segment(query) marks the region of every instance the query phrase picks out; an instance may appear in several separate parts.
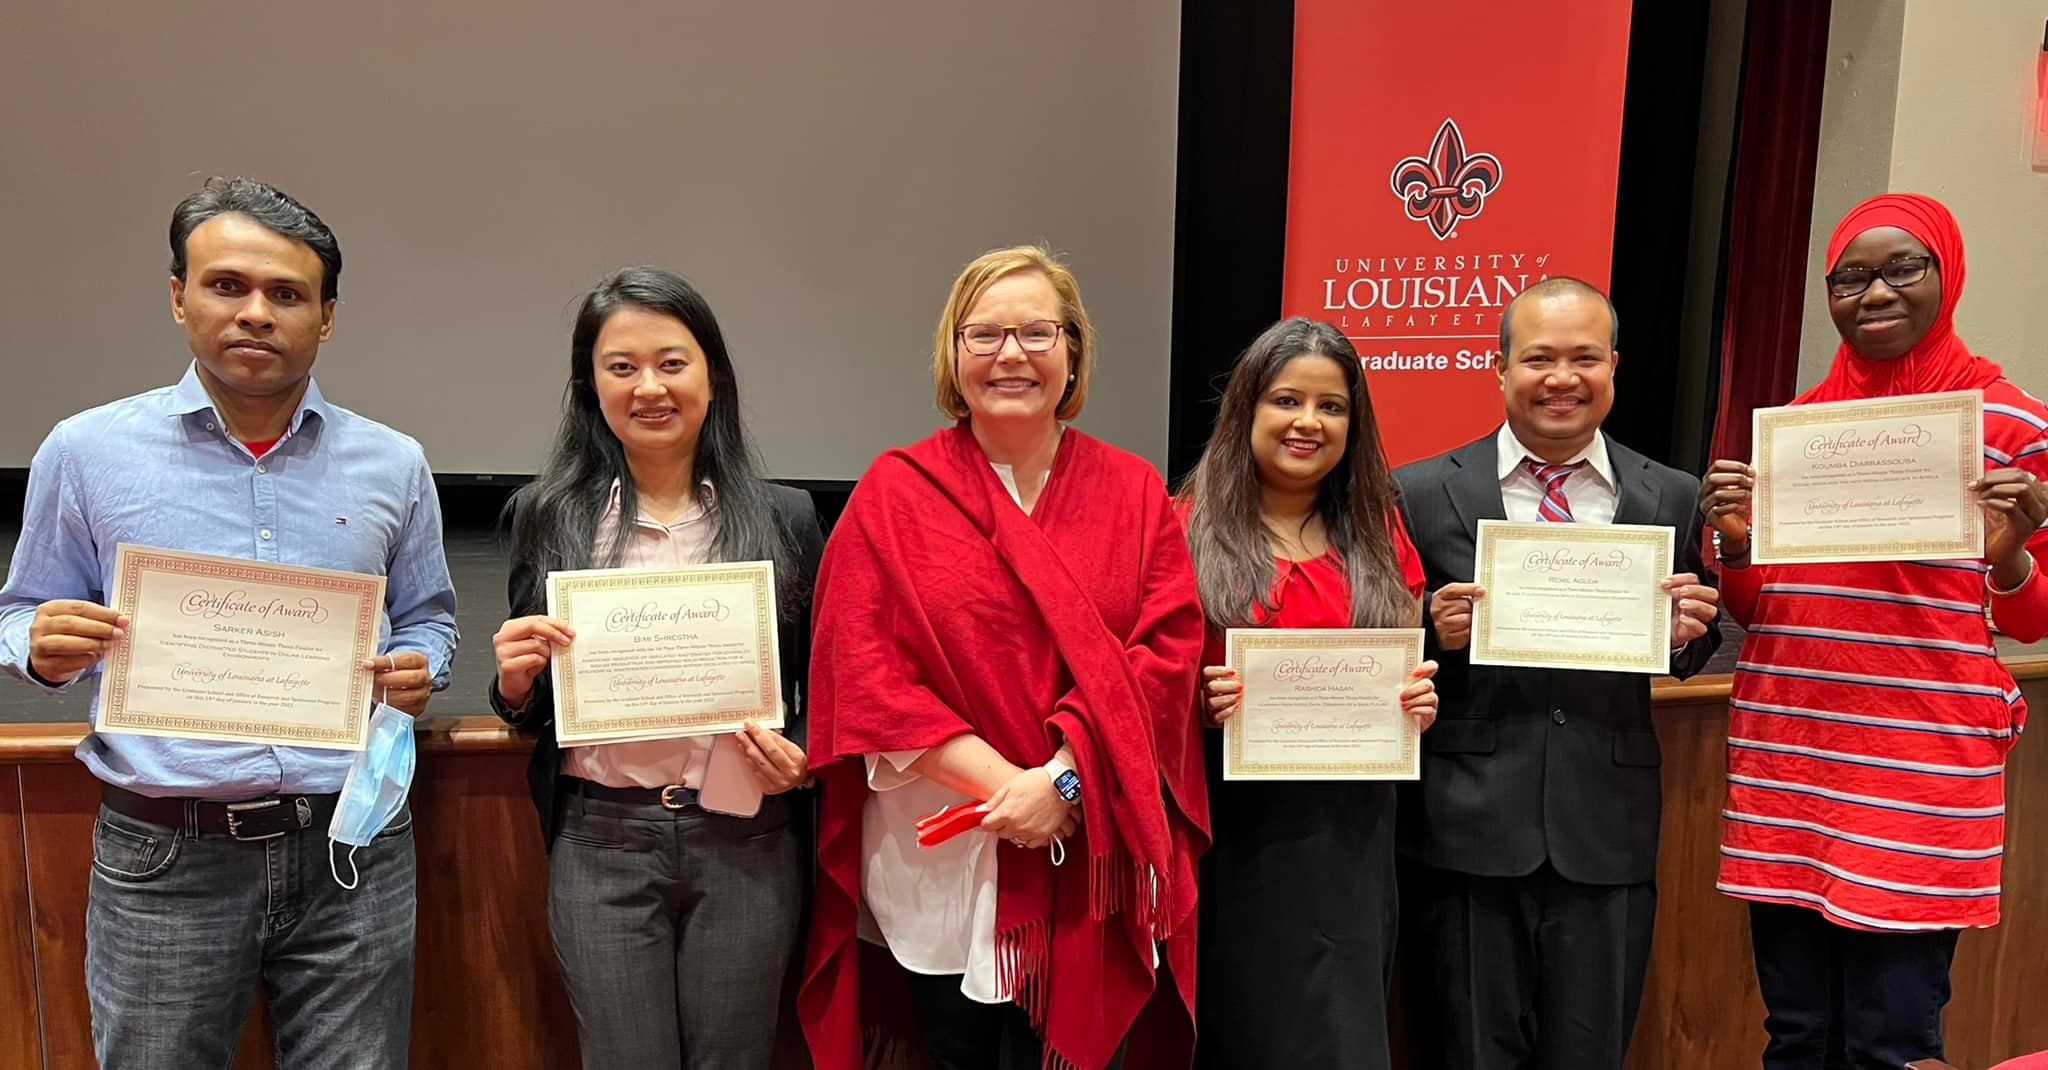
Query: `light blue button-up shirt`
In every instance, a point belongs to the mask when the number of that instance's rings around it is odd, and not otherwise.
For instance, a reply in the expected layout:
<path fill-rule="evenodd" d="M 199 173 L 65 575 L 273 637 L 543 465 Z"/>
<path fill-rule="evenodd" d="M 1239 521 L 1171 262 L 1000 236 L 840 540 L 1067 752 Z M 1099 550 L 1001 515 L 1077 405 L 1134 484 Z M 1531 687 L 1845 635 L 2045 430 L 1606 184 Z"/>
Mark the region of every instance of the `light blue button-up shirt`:
<path fill-rule="evenodd" d="M 379 649 L 424 652 L 438 688 L 444 687 L 457 640 L 454 589 L 447 569 L 438 500 L 423 450 L 414 439 L 324 400 L 316 384 L 309 385 L 281 440 L 260 459 L 228 434 L 193 366 L 179 383 L 88 410 L 58 423 L 32 459 L 21 533 L 0 602 L 0 667 L 28 682 L 29 629 L 39 603 L 64 597 L 107 604 L 118 543 L 387 576 Z M 238 800 L 280 793 L 338 792 L 353 760 L 353 751 L 92 733 L 80 743 L 76 755 L 101 780 L 146 795 Z"/>

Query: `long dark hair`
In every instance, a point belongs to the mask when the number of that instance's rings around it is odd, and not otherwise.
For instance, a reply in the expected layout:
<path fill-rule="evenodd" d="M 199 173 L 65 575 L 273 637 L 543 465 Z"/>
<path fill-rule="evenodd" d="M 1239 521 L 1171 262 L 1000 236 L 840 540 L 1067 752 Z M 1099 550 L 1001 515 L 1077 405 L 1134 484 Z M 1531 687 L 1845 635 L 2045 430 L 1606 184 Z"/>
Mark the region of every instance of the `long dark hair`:
<path fill-rule="evenodd" d="M 705 354 L 713 394 L 693 453 L 693 480 L 712 483 L 715 499 L 712 559 L 722 561 L 765 560 L 775 561 L 778 598 L 787 608 L 798 595 L 793 546 L 774 516 L 771 493 L 744 431 L 737 378 L 718 323 L 703 295 L 681 276 L 657 267 L 636 267 L 619 270 L 598 282 L 583 298 L 573 329 L 562 417 L 551 453 L 537 477 L 518 491 L 506 507 L 514 559 L 534 566 L 532 604 L 545 605 L 545 575 L 551 570 L 614 567 L 621 561 L 631 523 L 621 522 L 602 546 L 595 545 L 597 524 L 615 478 L 620 486 L 619 516 L 637 516 L 636 490 L 623 447 L 602 416 L 594 383 L 594 349 L 601 329 L 614 312 L 630 307 L 675 318 L 688 328 Z"/>
<path fill-rule="evenodd" d="M 1207 447 L 1179 493 L 1189 504 L 1187 534 L 1206 616 L 1218 627 L 1244 627 L 1254 623 L 1256 610 L 1269 613 L 1275 566 L 1268 530 L 1261 518 L 1260 474 L 1249 441 L 1258 404 L 1284 365 L 1299 356 L 1327 356 L 1342 367 L 1350 400 L 1350 416 L 1342 458 L 1320 483 L 1316 505 L 1332 546 L 1342 559 L 1351 589 L 1351 622 L 1353 627 L 1412 627 L 1418 620 L 1416 603 L 1404 583 L 1387 524 L 1397 509 L 1398 488 L 1387 466 L 1359 357 L 1342 332 L 1328 324 L 1296 316 L 1274 324 L 1255 339 L 1234 364 Z"/>

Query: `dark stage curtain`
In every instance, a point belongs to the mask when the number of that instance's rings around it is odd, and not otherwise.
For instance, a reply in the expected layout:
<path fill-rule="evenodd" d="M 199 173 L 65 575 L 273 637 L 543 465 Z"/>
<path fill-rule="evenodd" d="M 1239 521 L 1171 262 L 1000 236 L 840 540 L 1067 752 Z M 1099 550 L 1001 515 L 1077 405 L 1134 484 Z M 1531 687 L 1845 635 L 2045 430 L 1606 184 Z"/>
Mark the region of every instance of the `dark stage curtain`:
<path fill-rule="evenodd" d="M 1748 16 L 1725 259 L 1726 267 L 1718 368 L 1718 399 L 1711 457 L 1747 460 L 1751 453 L 1751 411 L 1788 402 L 1795 393 L 1804 305 L 1819 296 L 1808 289 L 1806 274 L 1820 117 L 1825 76 L 1830 5 L 1826 0 L 1752 0 Z"/>

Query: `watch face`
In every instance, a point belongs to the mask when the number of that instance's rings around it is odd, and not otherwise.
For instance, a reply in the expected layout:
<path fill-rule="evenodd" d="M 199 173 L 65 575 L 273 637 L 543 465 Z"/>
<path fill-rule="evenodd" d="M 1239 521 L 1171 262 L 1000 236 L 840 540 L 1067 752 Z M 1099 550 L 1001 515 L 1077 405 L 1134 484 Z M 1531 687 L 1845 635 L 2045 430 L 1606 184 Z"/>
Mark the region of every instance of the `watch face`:
<path fill-rule="evenodd" d="M 1054 787 L 1064 799 L 1070 802 L 1078 798 L 1080 794 L 1080 786 L 1078 774 L 1072 770 L 1066 770 L 1054 782 Z"/>

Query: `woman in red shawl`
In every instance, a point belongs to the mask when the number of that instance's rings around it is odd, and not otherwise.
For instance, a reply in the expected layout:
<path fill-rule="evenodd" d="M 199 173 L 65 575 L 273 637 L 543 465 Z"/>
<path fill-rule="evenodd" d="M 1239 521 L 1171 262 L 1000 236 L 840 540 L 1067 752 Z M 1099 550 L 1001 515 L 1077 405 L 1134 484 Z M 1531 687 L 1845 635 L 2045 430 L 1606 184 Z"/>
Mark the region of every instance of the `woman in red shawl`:
<path fill-rule="evenodd" d="M 1825 297 L 1842 342 L 1825 379 L 1793 404 L 1966 390 L 1983 391 L 1986 476 L 1973 486 L 1987 518 L 1983 560 L 1751 566 L 1748 518 L 1754 471 L 1738 461 L 1716 460 L 1703 483 L 1701 505 L 1720 546 L 1722 602 L 1749 632 L 1734 676 L 1719 888 L 1749 902 L 1758 977 L 1767 1012 L 1766 1070 L 1824 1065 L 1893 1066 L 1942 1055 L 1941 1015 L 1959 929 L 1997 923 L 2004 815 L 2003 764 L 2027 714 L 2018 689 L 1993 649 L 1992 629 L 2029 643 L 2048 633 L 2048 583 L 2036 575 L 2048 516 L 2048 408 L 2007 380 L 1997 365 L 1971 353 L 1952 325 L 1966 275 L 1962 239 L 1951 213 L 1927 196 L 1887 193 L 1851 209 L 1829 240 Z"/>
<path fill-rule="evenodd" d="M 936 331 L 933 359 L 939 407 L 959 424 L 879 457 L 860 481 L 830 539 L 817 581 L 810 746 L 822 786 L 818 891 L 799 1014 L 821 1070 L 859 1067 L 869 1028 L 886 1044 L 907 1005 L 936 1067 L 1097 1069 L 1114 1064 L 1166 961 L 1179 991 L 1160 1001 L 1164 1058 L 1186 1064 L 1192 1034 L 1195 859 L 1206 844 L 1206 803 L 1194 695 L 1204 624 L 1186 546 L 1160 477 L 1145 461 L 1066 426 L 1086 399 L 1094 337 L 1072 274 L 1043 249 L 1024 246 L 983 254 L 957 278 Z M 915 845 L 917 819 L 948 806 L 981 800 L 989 808 L 978 827 L 928 850 Z"/>

